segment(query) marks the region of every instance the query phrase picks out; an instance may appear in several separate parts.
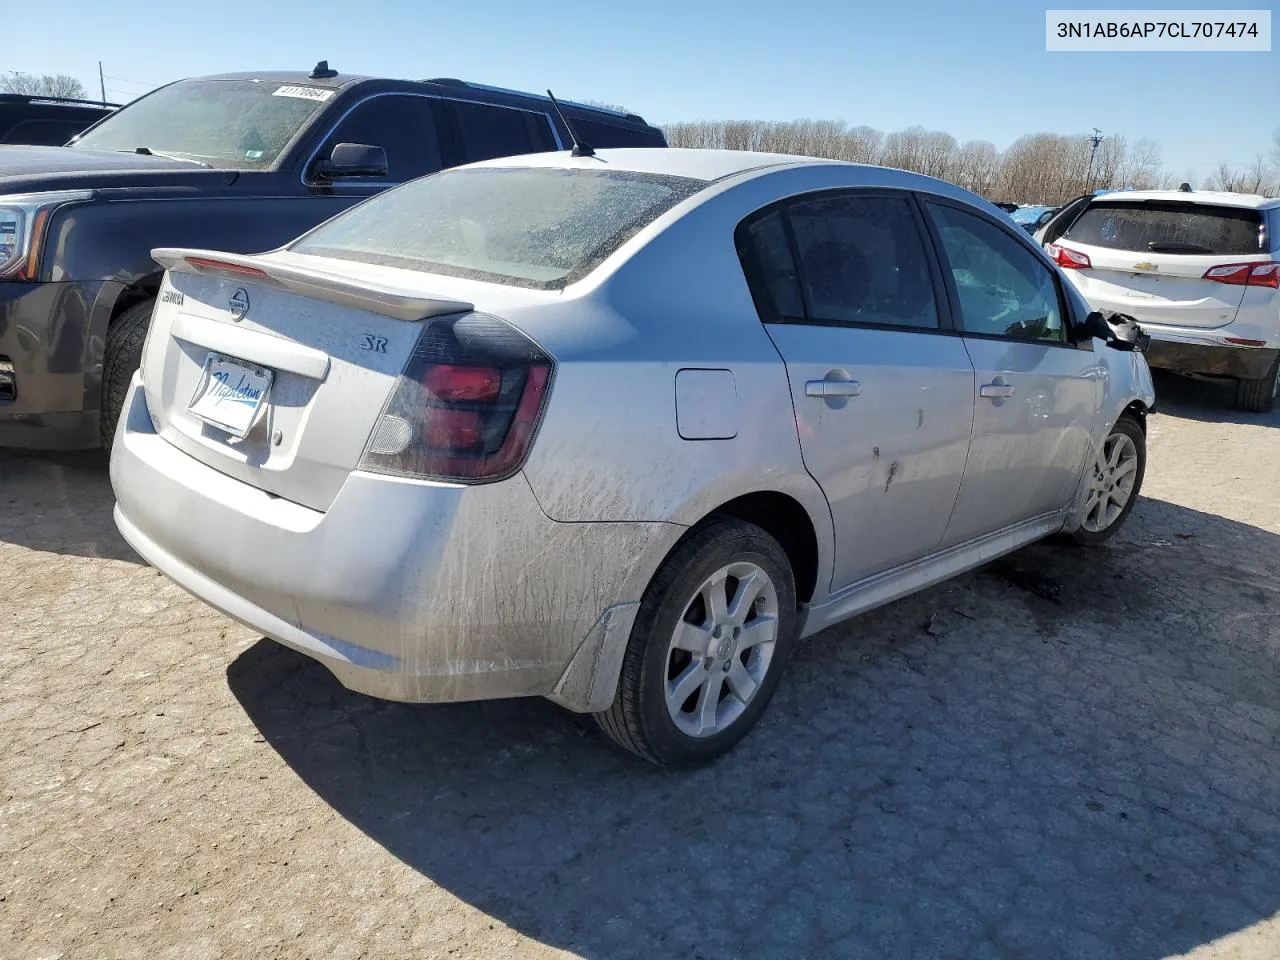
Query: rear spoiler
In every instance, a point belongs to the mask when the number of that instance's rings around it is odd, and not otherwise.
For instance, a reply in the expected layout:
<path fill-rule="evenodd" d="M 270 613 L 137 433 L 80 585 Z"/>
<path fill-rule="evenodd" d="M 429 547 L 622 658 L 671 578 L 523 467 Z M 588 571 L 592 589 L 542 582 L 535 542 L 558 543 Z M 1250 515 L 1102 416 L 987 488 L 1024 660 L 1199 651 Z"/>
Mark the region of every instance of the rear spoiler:
<path fill-rule="evenodd" d="M 433 297 L 373 282 L 357 280 L 293 264 L 285 264 L 264 255 L 247 255 L 189 248 L 156 248 L 151 251 L 152 258 L 169 271 L 249 280 L 254 283 L 278 287 L 309 298 L 325 300 L 344 306 L 376 313 L 411 322 L 449 314 L 469 312 L 475 309 L 473 303 Z"/>

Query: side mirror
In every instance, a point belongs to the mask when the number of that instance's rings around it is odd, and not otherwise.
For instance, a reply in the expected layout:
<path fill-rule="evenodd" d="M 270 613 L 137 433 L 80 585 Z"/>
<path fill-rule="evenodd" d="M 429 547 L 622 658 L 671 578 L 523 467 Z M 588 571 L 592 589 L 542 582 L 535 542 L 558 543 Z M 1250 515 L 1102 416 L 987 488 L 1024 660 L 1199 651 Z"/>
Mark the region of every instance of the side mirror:
<path fill-rule="evenodd" d="M 1078 340 L 1093 338 L 1102 339 L 1109 347 L 1120 350 L 1146 352 L 1150 339 L 1133 317 L 1123 314 L 1114 314 L 1109 318 L 1099 311 L 1093 311 L 1086 316 L 1083 321 L 1074 327 Z"/>
<path fill-rule="evenodd" d="M 333 148 L 329 160 L 318 167 L 317 174 L 324 179 L 332 180 L 347 177 L 379 177 L 388 175 L 388 164 L 385 150 L 379 146 L 349 143 L 339 143 Z"/>

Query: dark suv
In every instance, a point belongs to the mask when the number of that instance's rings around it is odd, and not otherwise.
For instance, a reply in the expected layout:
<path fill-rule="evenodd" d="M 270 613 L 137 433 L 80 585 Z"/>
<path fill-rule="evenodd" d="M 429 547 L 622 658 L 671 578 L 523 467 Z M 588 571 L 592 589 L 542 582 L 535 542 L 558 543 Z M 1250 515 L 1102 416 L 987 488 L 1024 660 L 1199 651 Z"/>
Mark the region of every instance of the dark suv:
<path fill-rule="evenodd" d="M 152 248 L 182 246 L 250 253 L 275 249 L 349 206 L 390 186 L 455 165 L 497 157 L 565 149 L 573 140 L 548 98 L 449 79 L 414 82 L 341 75 L 322 62 L 310 73 L 244 73 L 178 81 L 130 103 L 64 147 L 0 147 L 0 445 L 67 449 L 109 445 L 125 387 L 137 366 L 163 270 L 150 257 Z M 576 137 L 594 147 L 664 147 L 663 133 L 635 115 L 561 101 Z"/>
<path fill-rule="evenodd" d="M 116 109 L 118 105 L 74 99 L 13 94 L 0 94 L 0 144 L 62 145 Z"/>

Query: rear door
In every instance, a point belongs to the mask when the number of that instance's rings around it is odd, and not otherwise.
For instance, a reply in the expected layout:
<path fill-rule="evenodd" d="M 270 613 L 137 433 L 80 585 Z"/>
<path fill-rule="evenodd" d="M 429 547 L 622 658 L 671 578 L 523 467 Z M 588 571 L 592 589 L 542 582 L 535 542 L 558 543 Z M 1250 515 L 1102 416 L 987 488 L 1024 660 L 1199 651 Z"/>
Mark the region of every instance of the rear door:
<path fill-rule="evenodd" d="M 1135 201 L 1104 199 L 1093 202 L 1060 238 L 1061 245 L 1087 254 L 1092 266 L 1072 272 L 1074 282 L 1091 305 L 1135 316 L 1145 324 L 1213 329 L 1232 323 L 1247 288 L 1204 279 L 1205 271 L 1228 262 L 1268 261 L 1265 245 L 1266 233 L 1260 212 L 1253 209 L 1180 201 Z"/>
<path fill-rule="evenodd" d="M 933 552 L 942 539 L 962 479 L 972 423 L 974 373 L 961 339 L 950 334 L 944 290 L 914 200 L 907 193 L 843 190 L 802 197 L 758 214 L 738 228 L 738 241 L 766 327 L 785 361 L 805 465 L 826 493 L 834 521 L 836 554 L 833 581 L 836 589 Z"/>
<path fill-rule="evenodd" d="M 1053 269 L 1008 228 L 993 219 L 937 198 L 924 203 L 940 250 L 946 261 L 947 284 L 963 339 L 976 372 L 973 431 L 964 478 L 944 542 L 951 546 L 1063 508 L 1071 501 L 1090 448 L 1092 428 L 1102 399 L 1103 371 L 1089 345 L 1075 346 L 1068 341 L 1066 302 Z"/>

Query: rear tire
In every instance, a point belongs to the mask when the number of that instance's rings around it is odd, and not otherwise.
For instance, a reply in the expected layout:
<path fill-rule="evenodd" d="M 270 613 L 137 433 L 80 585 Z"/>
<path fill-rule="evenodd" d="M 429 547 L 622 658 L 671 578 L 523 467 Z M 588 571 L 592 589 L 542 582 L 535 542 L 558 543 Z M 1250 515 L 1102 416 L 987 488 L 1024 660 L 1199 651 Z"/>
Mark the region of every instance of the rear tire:
<path fill-rule="evenodd" d="M 1119 418 L 1104 442 L 1099 456 L 1087 469 L 1091 471 L 1091 491 L 1086 500 L 1081 526 L 1069 535 L 1075 543 L 1084 546 L 1096 546 L 1110 539 L 1125 522 L 1139 495 L 1145 474 L 1146 451 L 1145 434 L 1137 420 L 1127 413 Z M 1123 496 L 1123 502 L 1117 503 L 1117 496 Z"/>
<path fill-rule="evenodd" d="M 619 746 L 659 766 L 687 766 L 708 762 L 730 750 L 759 719 L 775 690 L 799 627 L 793 571 L 786 553 L 773 537 L 755 524 L 723 517 L 694 530 L 663 564 L 645 592 L 627 645 L 613 705 L 594 716 L 601 730 Z"/>
<path fill-rule="evenodd" d="M 103 449 L 110 453 L 116 426 L 124 404 L 130 383 L 141 362 L 143 348 L 155 303 L 155 299 L 147 299 L 127 308 L 112 322 L 107 331 L 104 355 L 100 425 L 100 438 Z"/>
<path fill-rule="evenodd" d="M 1235 404 L 1237 408 L 1251 412 L 1265 413 L 1272 409 L 1277 391 L 1280 387 L 1280 355 L 1278 355 L 1267 375 L 1259 379 L 1241 379 L 1237 381 Z"/>

